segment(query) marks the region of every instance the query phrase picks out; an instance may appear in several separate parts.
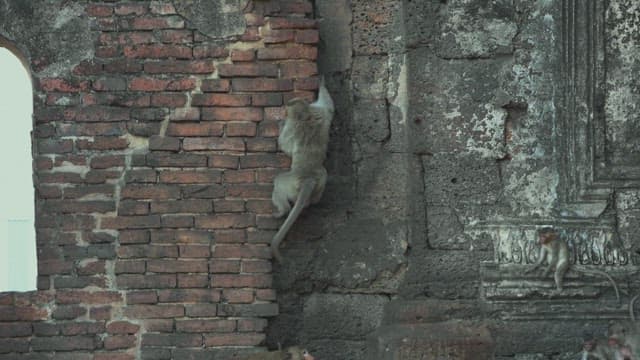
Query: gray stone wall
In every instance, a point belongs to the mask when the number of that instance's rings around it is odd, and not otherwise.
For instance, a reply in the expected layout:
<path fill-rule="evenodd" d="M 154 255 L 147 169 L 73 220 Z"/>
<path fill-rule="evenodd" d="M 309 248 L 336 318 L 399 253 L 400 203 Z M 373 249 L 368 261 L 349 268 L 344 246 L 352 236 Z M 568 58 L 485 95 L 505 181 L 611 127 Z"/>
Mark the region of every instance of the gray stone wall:
<path fill-rule="evenodd" d="M 393 0 L 325 0 L 315 2 L 316 17 L 320 19 L 321 41 L 319 62 L 337 104 L 328 164 L 330 183 L 322 203 L 306 212 L 282 246 L 286 262 L 274 268 L 281 315 L 270 324 L 268 342 L 306 343 L 321 359 L 423 359 L 434 347 L 416 342 L 412 352 L 396 341 L 432 331 L 434 322 L 453 335 L 461 322 L 477 328 L 479 335 L 498 359 L 567 359 L 579 352 L 584 338 L 603 335 L 608 321 L 628 317 L 628 300 L 640 287 L 637 276 L 640 244 L 635 237 L 639 227 L 637 142 L 638 117 L 633 113 L 638 103 L 638 38 L 637 5 L 634 1 L 617 0 L 606 2 L 567 0 L 524 1 L 436 0 L 429 1 Z M 551 278 L 542 279 L 540 273 L 523 275 L 537 255 L 536 230 L 544 226 L 554 226 L 570 247 L 572 268 L 601 269 L 613 275 L 623 292 L 621 306 L 607 280 L 569 271 L 563 292 L 557 292 Z M 453 346 L 473 348 L 466 340 L 458 342 Z"/>

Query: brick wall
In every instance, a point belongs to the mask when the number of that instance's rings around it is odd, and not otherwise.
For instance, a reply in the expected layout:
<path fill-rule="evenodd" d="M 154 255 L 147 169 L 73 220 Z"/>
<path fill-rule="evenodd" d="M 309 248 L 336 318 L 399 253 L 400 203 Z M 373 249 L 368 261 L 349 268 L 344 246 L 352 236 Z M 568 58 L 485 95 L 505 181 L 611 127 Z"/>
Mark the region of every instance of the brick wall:
<path fill-rule="evenodd" d="M 269 240 L 278 224 L 271 217 L 270 197 L 273 175 L 289 166 L 289 159 L 277 151 L 278 120 L 284 117 L 283 103 L 295 96 L 313 97 L 318 83 L 316 62 L 318 34 L 309 1 L 252 1 L 243 8 L 246 29 L 243 35 L 219 37 L 204 35 L 168 1 L 138 1 L 134 3 L 112 2 L 85 4 L 83 9 L 95 46 L 91 56 L 62 73 L 43 71 L 47 60 L 26 54 L 34 75 L 34 156 L 38 261 L 38 291 L 27 293 L 0 293 L 0 359 L 231 359 L 235 354 L 264 344 L 267 318 L 278 314 L 272 282 Z M 62 50 L 67 45 L 62 37 L 58 45 Z"/>

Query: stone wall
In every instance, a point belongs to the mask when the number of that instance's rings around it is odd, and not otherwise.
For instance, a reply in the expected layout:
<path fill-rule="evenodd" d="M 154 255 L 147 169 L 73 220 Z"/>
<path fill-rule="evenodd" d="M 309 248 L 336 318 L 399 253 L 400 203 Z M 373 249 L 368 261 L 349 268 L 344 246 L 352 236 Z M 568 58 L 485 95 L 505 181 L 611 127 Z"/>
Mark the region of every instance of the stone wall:
<path fill-rule="evenodd" d="M 318 81 L 316 64 L 318 32 L 310 1 L 104 1 L 40 1 L 0 0 L 0 34 L 3 45 L 12 49 L 29 67 L 34 87 L 34 117 L 33 140 L 38 262 L 38 292 L 0 294 L 0 359 L 231 359 L 237 354 L 257 350 L 264 343 L 267 318 L 279 314 L 272 282 L 269 241 L 276 223 L 271 219 L 270 193 L 274 174 L 289 166 L 289 159 L 277 151 L 278 122 L 284 115 L 283 103 L 295 96 L 313 97 Z"/>
<path fill-rule="evenodd" d="M 323 203 L 309 210 L 284 244 L 285 265 L 273 268 L 281 314 L 270 323 L 267 340 L 304 343 L 325 359 L 417 359 L 430 358 L 569 359 L 581 350 L 583 339 L 604 334 L 608 321 L 627 318 L 629 295 L 638 292 L 639 243 L 633 237 L 639 224 L 637 215 L 636 115 L 629 115 L 637 102 L 633 78 L 637 70 L 637 25 L 633 1 L 489 1 L 334 0 L 315 2 L 321 37 L 319 59 L 320 73 L 328 74 L 339 104 L 329 156 L 330 183 Z M 540 273 L 523 274 L 537 258 L 536 230 L 553 225 L 570 247 L 572 268 L 607 270 L 622 288 L 622 305 L 618 305 L 611 285 L 604 279 L 569 271 L 563 292 L 556 292 L 552 278 L 542 279 Z"/>

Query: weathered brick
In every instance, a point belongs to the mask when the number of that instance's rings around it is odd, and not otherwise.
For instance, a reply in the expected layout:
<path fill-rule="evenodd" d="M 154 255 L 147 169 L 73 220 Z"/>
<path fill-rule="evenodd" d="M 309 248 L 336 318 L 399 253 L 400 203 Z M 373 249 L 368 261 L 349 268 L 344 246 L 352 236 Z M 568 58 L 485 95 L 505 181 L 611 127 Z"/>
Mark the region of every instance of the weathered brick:
<path fill-rule="evenodd" d="M 89 275 L 106 274 L 106 264 L 105 260 L 88 260 L 88 261 L 81 263 L 76 266 L 76 272 L 80 275 Z"/>
<path fill-rule="evenodd" d="M 136 336 L 130 335 L 110 335 L 112 336 L 107 336 L 103 339 L 103 343 L 105 350 L 109 350 L 126 349 L 135 347 L 137 340 Z"/>
<path fill-rule="evenodd" d="M 141 345 L 144 349 L 144 347 L 162 346 L 183 347 L 201 347 L 203 343 L 202 335 L 198 334 L 160 334 L 148 333 L 143 335 Z"/>
<path fill-rule="evenodd" d="M 211 255 L 210 245 L 179 245 L 179 252 L 181 258 L 209 258 Z"/>
<path fill-rule="evenodd" d="M 292 42 L 294 39 L 294 31 L 289 29 L 279 30 L 275 30 L 271 29 L 263 32 L 264 42 L 267 44 L 281 43 Z"/>
<path fill-rule="evenodd" d="M 180 197 L 180 190 L 178 187 L 162 185 L 141 185 L 131 184 L 122 188 L 121 193 L 121 199 L 174 199 Z"/>
<path fill-rule="evenodd" d="M 197 94 L 193 96 L 192 104 L 195 106 L 226 106 L 237 107 L 246 106 L 251 104 L 251 95 L 221 94 Z"/>
<path fill-rule="evenodd" d="M 197 228 L 212 229 L 244 228 L 255 225 L 255 216 L 248 214 L 217 214 L 213 216 L 199 216 L 195 218 Z"/>
<path fill-rule="evenodd" d="M 85 10 L 87 14 L 87 15 L 95 17 L 104 17 L 111 16 L 113 13 L 113 7 L 109 5 L 95 4 L 91 4 L 87 5 Z"/>
<path fill-rule="evenodd" d="M 204 45 L 199 45 L 194 47 L 193 51 L 193 55 L 195 59 L 210 58 L 226 58 L 229 54 L 229 50 L 223 47 L 218 46 Z"/>
<path fill-rule="evenodd" d="M 234 198 L 238 198 L 249 199 L 256 198 L 261 199 L 270 198 L 273 187 L 271 185 L 261 184 L 235 184 L 229 185 L 226 189 L 226 196 Z"/>
<path fill-rule="evenodd" d="M 144 64 L 144 72 L 152 74 L 180 73 L 197 74 L 201 74 L 212 73 L 215 69 L 213 63 L 209 61 L 178 60 L 177 60 L 168 60 L 164 61 L 160 61 L 148 62 Z"/>
<path fill-rule="evenodd" d="M 125 231 L 119 231 L 119 240 L 120 244 L 130 244 L 149 243 L 149 232 L 145 230 L 129 230 Z"/>
<path fill-rule="evenodd" d="M 185 312 L 184 306 L 180 305 L 134 305 L 123 308 L 123 315 L 133 319 L 167 318 L 183 317 Z"/>
<path fill-rule="evenodd" d="M 169 3 L 157 2 L 155 1 L 150 4 L 149 9 L 152 14 L 161 15 L 171 15 L 176 14 L 176 11 L 173 5 L 174 4 Z"/>
<path fill-rule="evenodd" d="M 172 121 L 200 121 L 200 109 L 192 107 L 180 107 L 182 108 L 177 108 L 172 111 L 168 119 Z"/>
<path fill-rule="evenodd" d="M 125 74 L 142 72 L 143 68 L 143 65 L 137 61 L 132 59 L 115 59 L 111 61 L 104 64 L 104 68 L 105 72 L 110 73 L 121 73 Z"/>
<path fill-rule="evenodd" d="M 187 97 L 185 94 L 173 93 L 154 93 L 151 97 L 151 106 L 176 108 L 185 106 L 187 102 Z"/>
<path fill-rule="evenodd" d="M 86 122 L 112 122 L 125 121 L 130 119 L 130 110 L 126 108 L 116 107 L 110 106 L 94 105 L 92 106 L 88 106 L 64 110 L 64 118 L 69 121 Z"/>
<path fill-rule="evenodd" d="M 189 317 L 215 317 L 217 314 L 217 305 L 213 304 L 196 304 L 192 305 L 186 305 L 186 315 Z"/>
<path fill-rule="evenodd" d="M 209 289 L 195 289 L 191 290 L 185 289 L 172 289 L 170 290 L 162 290 L 158 291 L 159 301 L 163 303 L 213 303 L 221 301 L 219 290 Z"/>
<path fill-rule="evenodd" d="M 121 27 L 125 29 L 144 30 L 169 29 L 181 29 L 185 27 L 185 22 L 181 17 L 175 16 L 168 16 L 164 17 L 137 17 L 121 22 Z"/>
<path fill-rule="evenodd" d="M 38 141 L 38 154 L 58 154 L 69 153 L 73 151 L 73 140 L 68 139 L 64 140 L 45 139 Z"/>
<path fill-rule="evenodd" d="M 16 322 L 0 322 L 0 338 L 9 337 L 17 337 L 30 336 L 33 331 L 32 327 L 30 323 Z"/>
<path fill-rule="evenodd" d="M 244 304 L 253 303 L 254 299 L 254 291 L 245 289 L 224 289 L 222 293 L 222 297 L 227 303 L 234 304 Z"/>
<path fill-rule="evenodd" d="M 80 290 L 58 290 L 56 293 L 56 302 L 60 304 L 93 304 L 91 305 L 115 303 L 122 301 L 122 296 L 120 293 L 113 291 L 100 291 L 88 292 Z"/>
<path fill-rule="evenodd" d="M 155 153 L 148 154 L 146 160 L 148 165 L 152 167 L 202 167 L 207 165 L 207 159 L 206 155 L 188 154 Z"/>
<path fill-rule="evenodd" d="M 256 123 L 252 122 L 229 122 L 226 126 L 225 135 L 231 137 L 251 137 L 255 136 L 257 132 L 257 128 Z"/>
<path fill-rule="evenodd" d="M 319 31 L 315 29 L 311 29 L 313 30 L 300 30 L 296 31 L 295 36 L 295 42 L 297 43 L 308 44 L 317 44 L 319 41 Z"/>
<path fill-rule="evenodd" d="M 288 61 L 280 64 L 280 70 L 282 78 L 303 78 L 313 76 L 318 74 L 317 64 L 315 62 L 307 61 Z"/>
<path fill-rule="evenodd" d="M 236 320 L 178 320 L 176 323 L 176 331 L 184 333 L 223 333 L 232 332 L 236 330 Z"/>
<path fill-rule="evenodd" d="M 285 168 L 289 167 L 290 163 L 290 159 L 286 156 L 282 154 L 249 154 L 240 158 L 240 167 L 244 169 L 255 168 L 273 167 L 276 168 Z"/>
<path fill-rule="evenodd" d="M 212 208 L 212 204 L 210 200 L 191 199 L 191 200 L 163 201 L 155 201 L 151 203 L 151 212 L 164 214 L 165 213 L 207 213 L 211 212 Z"/>
<path fill-rule="evenodd" d="M 85 91 L 89 89 L 90 83 L 87 81 L 75 81 L 59 78 L 42 78 L 37 81 L 37 85 L 40 90 L 48 92 L 65 92 L 63 93 Z"/>
<path fill-rule="evenodd" d="M 161 225 L 160 217 L 156 215 L 152 215 L 150 216 L 120 216 L 111 218 L 106 218 L 102 220 L 102 229 L 136 229 L 155 228 L 159 228 Z"/>
<path fill-rule="evenodd" d="M 256 94 L 252 95 L 252 105 L 257 106 L 283 106 L 283 98 L 282 94 L 278 93 L 262 93 L 260 94 Z"/>
<path fill-rule="evenodd" d="M 216 107 L 212 108 L 202 108 L 202 120 L 238 121 L 261 121 L 263 118 L 263 111 L 261 108 L 245 107 Z"/>
<path fill-rule="evenodd" d="M 276 139 L 264 138 L 248 138 L 246 142 L 247 151 L 252 152 L 262 152 L 275 153 L 277 150 L 277 144 Z"/>
<path fill-rule="evenodd" d="M 178 274 L 178 287 L 181 288 L 191 289 L 194 288 L 205 288 L 209 287 L 209 278 L 208 274 Z"/>
<path fill-rule="evenodd" d="M 219 213 L 224 213 L 243 212 L 245 211 L 244 200 L 214 200 L 214 212 Z"/>
<path fill-rule="evenodd" d="M 183 140 L 183 150 L 188 151 L 217 150 L 240 151 L 245 151 L 245 143 L 243 139 L 235 138 L 214 138 L 208 137 L 204 138 L 194 137 L 190 137 Z"/>
<path fill-rule="evenodd" d="M 205 260 L 149 260 L 147 263 L 147 270 L 152 272 L 159 273 L 185 273 L 204 272 L 208 272 L 208 266 Z"/>
<path fill-rule="evenodd" d="M 229 346 L 257 346 L 265 341 L 266 335 L 258 333 L 246 333 L 238 334 L 232 333 L 234 334 L 220 334 L 204 335 L 204 343 L 206 347 Z"/>
<path fill-rule="evenodd" d="M 125 274 L 116 276 L 116 282 L 119 287 L 123 289 L 151 289 L 172 288 L 176 287 L 176 274 L 156 275 L 151 275 Z M 146 315 L 141 311 L 136 313 L 136 309 L 131 309 L 128 316 L 135 318 L 141 318 L 138 316 L 153 317 L 174 317 L 172 316 L 153 316 L 148 314 Z M 156 311 L 161 312 L 161 309 L 156 309 L 147 311 Z M 182 313 L 174 315 L 179 317 Z M 125 308 L 125 313 L 127 312 L 127 308 Z"/>
<path fill-rule="evenodd" d="M 217 259 L 210 261 L 210 272 L 214 274 L 226 273 L 235 274 L 239 273 L 241 269 L 241 265 L 240 260 Z"/>
<path fill-rule="evenodd" d="M 256 57 L 256 51 L 254 50 L 232 50 L 231 53 L 231 60 L 235 62 L 245 62 L 254 61 Z"/>
<path fill-rule="evenodd" d="M 180 140 L 177 138 L 168 137 L 160 136 L 154 136 L 149 139 L 149 149 L 151 150 L 178 151 L 180 148 Z"/>
<path fill-rule="evenodd" d="M 264 48 L 258 49 L 257 56 L 258 60 L 282 60 L 303 59 L 316 61 L 318 55 L 316 47 L 310 46 L 295 46 L 293 47 L 274 47 Z"/>
<path fill-rule="evenodd" d="M 271 17 L 268 21 L 270 25 L 271 29 L 313 29 L 317 27 L 317 22 L 316 20 L 298 17 Z"/>
<path fill-rule="evenodd" d="M 72 306 L 58 306 L 53 310 L 51 315 L 53 319 L 58 320 L 72 320 L 86 315 L 87 309 L 83 307 L 74 305 Z"/>
<path fill-rule="evenodd" d="M 217 245 L 214 250 L 213 255 L 214 258 L 238 258 L 261 259 L 271 259 L 271 253 L 270 248 L 265 246 L 259 245 L 226 245 Z"/>
<path fill-rule="evenodd" d="M 178 258 L 178 250 L 176 246 L 152 245 L 129 245 L 127 246 L 120 246 L 117 250 L 118 256 L 122 258 Z"/>
<path fill-rule="evenodd" d="M 126 296 L 127 300 L 127 304 L 133 305 L 134 304 L 156 304 L 158 301 L 157 292 L 150 290 L 146 290 L 144 291 L 129 291 Z"/>
<path fill-rule="evenodd" d="M 98 345 L 93 336 L 65 336 L 63 337 L 44 337 L 42 338 L 36 337 L 31 340 L 31 348 L 35 351 L 63 351 L 86 350 L 92 350 L 96 349 Z"/>
<path fill-rule="evenodd" d="M 244 230 L 237 230 L 224 229 L 220 230 L 214 230 L 214 237 L 217 244 L 228 243 L 243 243 L 247 240 L 246 234 Z"/>
<path fill-rule="evenodd" d="M 221 77 L 262 77 L 260 76 L 269 77 L 277 77 L 279 72 L 278 65 L 269 63 L 253 63 L 249 64 L 222 64 L 218 66 L 218 72 Z"/>
<path fill-rule="evenodd" d="M 115 263 L 115 273 L 118 274 L 132 273 L 137 274 L 144 273 L 146 270 L 146 262 L 142 260 L 128 260 L 124 261 L 120 260 Z"/>
<path fill-rule="evenodd" d="M 242 272 L 247 273 L 270 273 L 272 270 L 272 261 L 254 260 L 243 260 L 242 263 Z"/>
<path fill-rule="evenodd" d="M 250 319 L 237 319 L 237 332 L 260 332 L 265 331 L 268 324 L 266 319 L 261 319 L 257 318 L 253 319 L 249 318 Z"/>
<path fill-rule="evenodd" d="M 240 92 L 254 92 L 289 91 L 293 90 L 293 82 L 288 79 L 255 78 L 234 78 L 232 81 L 232 90 Z"/>
<path fill-rule="evenodd" d="M 149 212 L 149 202 L 121 200 L 119 204 L 118 209 L 118 215 L 124 216 L 125 215 L 147 215 Z"/>
<path fill-rule="evenodd" d="M 224 187 L 221 185 L 187 185 L 182 188 L 183 198 L 209 199 L 218 198 L 224 197 L 225 191 Z"/>
<path fill-rule="evenodd" d="M 202 92 L 228 92 L 231 88 L 229 79 L 206 79 L 202 81 L 201 88 Z"/>
<path fill-rule="evenodd" d="M 239 164 L 239 157 L 232 155 L 211 155 L 209 158 L 209 167 L 215 168 L 232 169 L 237 169 Z"/>
<path fill-rule="evenodd" d="M 78 150 L 121 150 L 125 149 L 129 146 L 127 139 L 118 137 L 96 137 L 91 140 L 83 139 L 79 139 L 76 143 Z"/>
<path fill-rule="evenodd" d="M 191 123 L 174 123 L 170 124 L 167 130 L 167 135 L 172 136 L 187 137 L 210 136 L 222 136 L 224 128 L 224 123 L 220 122 L 216 122 L 206 121 L 207 122 Z"/>
<path fill-rule="evenodd" d="M 210 184 L 213 183 L 220 183 L 222 178 L 222 172 L 215 170 L 202 170 L 198 171 L 160 171 L 160 182 L 167 183 L 183 184 L 196 183 Z"/>

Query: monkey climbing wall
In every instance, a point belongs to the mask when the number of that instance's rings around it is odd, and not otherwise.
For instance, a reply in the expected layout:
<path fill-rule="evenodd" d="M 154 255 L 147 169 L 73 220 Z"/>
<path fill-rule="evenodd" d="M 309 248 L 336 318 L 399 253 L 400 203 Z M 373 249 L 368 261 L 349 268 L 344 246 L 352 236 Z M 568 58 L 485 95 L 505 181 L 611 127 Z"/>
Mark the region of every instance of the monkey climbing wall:
<path fill-rule="evenodd" d="M 276 151 L 278 124 L 284 113 L 283 103 L 295 96 L 312 98 L 318 85 L 316 60 L 318 32 L 310 1 L 74 1 L 70 2 L 0 0 L 0 44 L 8 46 L 25 60 L 34 82 L 33 140 L 38 260 L 38 292 L 0 293 L 0 359 L 232 359 L 238 354 L 256 351 L 264 344 L 267 319 L 278 314 L 268 242 L 278 224 L 271 217 L 270 193 L 274 174 L 289 166 L 289 159 Z M 13 119 L 3 119 L 6 127 Z"/>

